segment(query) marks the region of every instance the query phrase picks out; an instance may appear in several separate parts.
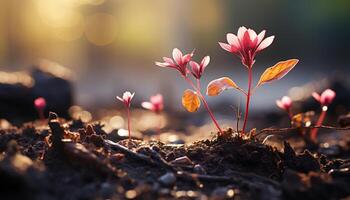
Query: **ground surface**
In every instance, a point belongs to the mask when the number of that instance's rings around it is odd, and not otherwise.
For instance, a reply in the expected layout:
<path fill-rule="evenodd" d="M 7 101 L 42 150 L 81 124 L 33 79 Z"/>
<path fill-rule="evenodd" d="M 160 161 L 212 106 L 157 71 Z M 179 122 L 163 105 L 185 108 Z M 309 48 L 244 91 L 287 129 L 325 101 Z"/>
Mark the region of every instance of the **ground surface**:
<path fill-rule="evenodd" d="M 106 133 L 101 128 L 100 124 L 88 125 L 79 121 L 67 122 L 62 121 L 52 113 L 47 127 L 47 122 L 28 124 L 21 128 L 0 129 L 0 199 L 333 199 L 350 198 L 350 166 L 349 141 L 342 141 L 342 146 L 337 146 L 338 151 L 326 151 L 320 148 L 312 151 L 302 150 L 300 154 L 295 152 L 289 143 L 285 142 L 282 149 L 278 150 L 274 147 L 263 144 L 255 138 L 245 139 L 240 138 L 230 129 L 226 130 L 224 136 L 214 138 L 210 140 L 203 140 L 187 145 L 164 144 L 159 142 L 145 142 L 135 139 L 130 140 Z M 331 152 L 328 156 L 318 152 L 326 153 Z"/>

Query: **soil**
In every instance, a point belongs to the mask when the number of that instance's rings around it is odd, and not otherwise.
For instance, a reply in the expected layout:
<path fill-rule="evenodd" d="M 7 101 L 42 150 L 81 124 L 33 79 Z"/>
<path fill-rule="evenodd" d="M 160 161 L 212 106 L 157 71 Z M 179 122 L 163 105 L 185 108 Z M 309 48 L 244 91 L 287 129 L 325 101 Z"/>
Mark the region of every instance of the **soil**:
<path fill-rule="evenodd" d="M 333 199 L 350 198 L 350 154 L 344 154 L 345 150 L 339 151 L 342 158 L 336 155 L 328 156 L 316 151 L 311 152 L 306 149 L 297 154 L 288 142 L 284 142 L 282 151 L 264 144 L 255 137 L 243 138 L 238 135 L 231 129 L 226 129 L 223 136 L 184 145 L 166 144 L 156 141 L 145 142 L 137 139 L 128 139 L 104 132 L 100 124 L 85 124 L 80 121 L 65 121 L 58 118 L 56 114 L 51 113 L 47 122 L 37 122 L 27 124 L 20 128 L 12 127 L 0 130 L 0 199 L 270 199 Z M 344 147 L 350 147 L 349 142 Z"/>

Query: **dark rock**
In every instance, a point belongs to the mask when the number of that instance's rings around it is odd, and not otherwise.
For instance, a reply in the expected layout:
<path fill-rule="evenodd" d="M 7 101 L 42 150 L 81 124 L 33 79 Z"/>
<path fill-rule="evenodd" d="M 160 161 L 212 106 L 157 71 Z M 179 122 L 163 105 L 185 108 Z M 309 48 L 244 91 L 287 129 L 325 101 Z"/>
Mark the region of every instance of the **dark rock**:
<path fill-rule="evenodd" d="M 38 116 L 37 112 L 34 107 L 33 102 L 36 98 L 41 97 L 46 98 L 47 106 L 45 110 L 45 115 L 47 115 L 48 111 L 53 111 L 57 113 L 61 116 L 67 118 L 69 117 L 68 112 L 69 107 L 72 105 L 73 97 L 72 85 L 70 79 L 70 71 L 62 66 L 52 62 L 46 61 L 41 61 L 36 66 L 35 64 L 30 72 L 14 72 L 10 73 L 6 72 L 0 72 L 0 118 L 5 118 L 13 124 L 18 125 L 24 122 L 36 119 Z"/>

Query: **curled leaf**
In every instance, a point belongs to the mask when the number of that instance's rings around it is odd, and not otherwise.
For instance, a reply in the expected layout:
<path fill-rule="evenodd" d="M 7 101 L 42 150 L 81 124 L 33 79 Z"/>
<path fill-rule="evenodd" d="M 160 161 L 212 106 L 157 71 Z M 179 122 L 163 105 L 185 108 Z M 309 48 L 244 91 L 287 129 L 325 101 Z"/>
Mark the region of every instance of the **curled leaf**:
<path fill-rule="evenodd" d="M 216 79 L 210 82 L 207 87 L 207 92 L 206 92 L 208 96 L 215 96 L 219 95 L 222 91 L 232 88 L 242 91 L 244 93 L 245 93 L 242 89 L 238 87 L 238 86 L 234 81 L 227 77 L 221 77 L 223 78 Z"/>
<path fill-rule="evenodd" d="M 188 89 L 184 91 L 182 98 L 182 104 L 187 111 L 189 112 L 193 112 L 197 111 L 200 106 L 200 99 L 197 94 L 197 93 L 192 90 Z"/>
<path fill-rule="evenodd" d="M 297 59 L 292 59 L 285 61 L 281 61 L 274 65 L 274 66 L 267 68 L 263 74 L 262 74 L 258 83 L 257 86 L 276 80 L 278 80 L 284 77 L 289 71 L 293 69 L 296 64 L 297 64 L 299 60 Z"/>

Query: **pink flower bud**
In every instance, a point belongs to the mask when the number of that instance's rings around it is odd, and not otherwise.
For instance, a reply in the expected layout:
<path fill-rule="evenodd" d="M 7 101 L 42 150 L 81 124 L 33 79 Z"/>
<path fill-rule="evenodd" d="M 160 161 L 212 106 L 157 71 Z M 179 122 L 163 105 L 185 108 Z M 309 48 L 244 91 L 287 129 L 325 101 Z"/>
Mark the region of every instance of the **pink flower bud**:
<path fill-rule="evenodd" d="M 321 95 L 317 94 L 319 93 L 313 92 L 312 95 L 315 99 L 316 100 L 323 106 L 327 106 L 332 103 L 333 99 L 335 98 L 336 94 L 333 90 L 330 89 L 326 89 Z"/>
<path fill-rule="evenodd" d="M 150 102 L 142 102 L 142 107 L 145 107 L 143 108 L 148 109 L 154 112 L 158 113 L 162 111 L 164 107 L 163 102 L 163 96 L 160 94 L 155 95 L 150 97 Z"/>
<path fill-rule="evenodd" d="M 278 107 L 282 109 L 287 111 L 287 113 L 290 109 L 292 105 L 292 101 L 290 97 L 286 96 L 283 96 L 281 100 L 276 100 L 276 103 Z"/>
<path fill-rule="evenodd" d="M 191 67 L 192 71 L 191 72 L 193 76 L 197 79 L 200 79 L 204 71 L 204 70 L 209 63 L 210 62 L 210 58 L 209 56 L 205 56 L 202 60 L 200 64 L 198 64 L 198 63 L 194 61 L 190 61 L 190 63 L 189 63 Z"/>
<path fill-rule="evenodd" d="M 116 98 L 121 101 L 123 102 L 126 107 L 130 107 L 132 98 L 133 98 L 135 93 L 130 94 L 132 93 L 128 91 L 126 91 L 125 93 L 124 91 L 122 98 L 118 96 Z"/>
<path fill-rule="evenodd" d="M 46 106 L 46 100 L 42 97 L 40 97 L 34 100 L 35 109 L 36 108 L 38 110 L 43 110 Z"/>
<path fill-rule="evenodd" d="M 189 63 L 192 58 L 194 54 L 194 51 L 191 52 L 191 53 L 184 55 L 183 54 L 179 49 L 175 48 L 174 48 L 172 53 L 173 57 L 173 59 L 167 57 L 163 57 L 163 61 L 165 62 L 155 62 L 156 65 L 162 67 L 166 67 L 173 68 L 177 70 L 184 76 L 186 76 L 189 71 L 187 68 L 187 64 Z"/>

